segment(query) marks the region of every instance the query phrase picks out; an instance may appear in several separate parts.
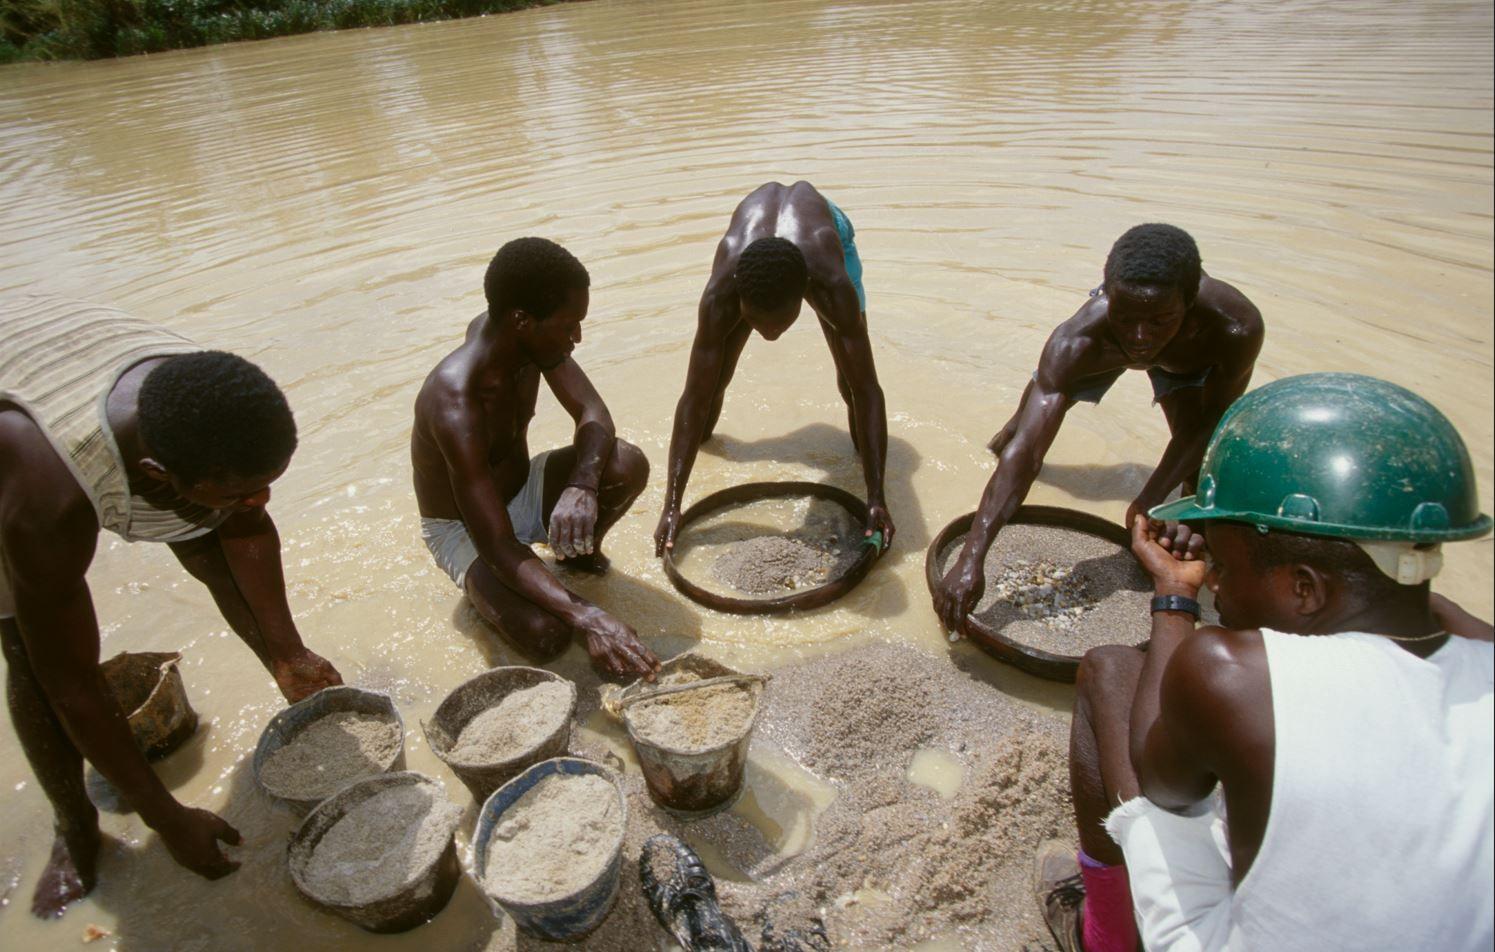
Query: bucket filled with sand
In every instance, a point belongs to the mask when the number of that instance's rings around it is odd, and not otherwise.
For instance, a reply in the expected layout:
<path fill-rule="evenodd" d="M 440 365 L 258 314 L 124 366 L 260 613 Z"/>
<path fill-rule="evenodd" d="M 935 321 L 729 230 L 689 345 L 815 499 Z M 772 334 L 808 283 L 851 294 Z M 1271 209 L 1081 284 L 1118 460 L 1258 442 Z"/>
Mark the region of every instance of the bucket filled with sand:
<path fill-rule="evenodd" d="M 855 587 L 865 576 L 880 553 L 880 539 L 864 539 L 867 506 L 860 499 L 836 487 L 807 482 L 759 482 L 733 486 L 704 497 L 682 513 L 675 549 L 665 551 L 662 565 L 677 590 L 706 607 L 739 614 L 763 614 L 818 607 L 834 601 Z"/>
<path fill-rule="evenodd" d="M 518 927 L 530 935 L 554 941 L 576 941 L 594 930 L 609 913 L 618 893 L 626 818 L 626 803 L 619 778 L 612 770 L 582 758 L 560 757 L 534 765 L 493 793 L 480 810 L 473 845 L 475 878 L 485 893 L 513 918 Z"/>
<path fill-rule="evenodd" d="M 481 804 L 492 792 L 533 764 L 567 753 L 577 701 L 577 688 L 571 681 L 545 670 L 523 666 L 493 668 L 466 681 L 451 692 L 422 727 L 433 752 L 454 771 Z"/>
<path fill-rule="evenodd" d="M 1130 552 L 1130 535 L 1122 526 L 1094 515 L 1060 507 L 1022 506 L 992 544 L 985 561 L 986 590 L 960 632 L 994 656 L 1031 673 L 1055 680 L 1073 682 L 1080 658 L 1091 648 L 1111 644 L 1140 646 L 1150 639 L 1152 580 Z M 968 514 L 953 521 L 932 542 L 926 560 L 926 575 L 931 592 L 948 572 L 961 551 L 975 514 Z"/>
<path fill-rule="evenodd" d="M 676 813 L 691 816 L 707 814 L 728 806 L 742 788 L 744 769 L 766 677 L 744 674 L 705 657 L 688 653 L 664 663 L 654 684 L 637 682 L 606 702 L 609 709 L 622 717 L 652 798 L 660 805 Z"/>
<path fill-rule="evenodd" d="M 403 764 L 403 722 L 389 694 L 348 686 L 328 687 L 280 712 L 267 724 L 254 753 L 252 764 L 257 782 L 269 794 L 303 813 L 352 782 L 387 772 Z"/>
<path fill-rule="evenodd" d="M 198 716 L 188 701 L 179 668 L 182 654 L 173 652 L 123 652 L 102 663 L 100 670 L 110 691 L 124 712 L 136 744 L 149 759 L 157 759 L 170 753 L 192 736 L 198 726 Z"/>
<path fill-rule="evenodd" d="M 307 816 L 291 840 L 287 856 L 291 877 L 298 891 L 309 901 L 372 932 L 400 932 L 427 921 L 447 905 L 461 874 L 453 836 L 462 814 L 437 781 L 414 772 L 399 772 L 377 775 L 342 789 Z"/>

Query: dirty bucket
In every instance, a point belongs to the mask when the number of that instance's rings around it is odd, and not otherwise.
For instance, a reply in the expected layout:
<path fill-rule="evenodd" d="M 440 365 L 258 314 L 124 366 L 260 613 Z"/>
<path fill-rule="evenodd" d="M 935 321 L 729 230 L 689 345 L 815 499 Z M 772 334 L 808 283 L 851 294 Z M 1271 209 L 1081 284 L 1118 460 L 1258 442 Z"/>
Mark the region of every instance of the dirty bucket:
<path fill-rule="evenodd" d="M 618 775 L 607 767 L 576 757 L 557 757 L 532 766 L 498 789 L 484 802 L 478 817 L 473 843 L 475 878 L 483 892 L 513 918 L 517 926 L 530 935 L 553 941 L 578 941 L 595 929 L 610 912 L 618 892 L 627 819 L 626 800 Z M 608 780 L 613 786 L 622 819 L 622 830 L 616 843 L 611 845 L 611 855 L 603 870 L 586 886 L 569 895 L 537 903 L 515 901 L 490 893 L 486 881 L 489 848 L 495 831 L 507 810 L 542 779 L 557 772 L 571 774 L 593 774 Z"/>
<path fill-rule="evenodd" d="M 100 670 L 110 691 L 127 717 L 135 742 L 148 759 L 156 759 L 170 753 L 192 736 L 198 726 L 198 716 L 188 701 L 178 665 L 182 658 L 181 653 L 153 652 L 123 652 L 102 663 Z"/>
<path fill-rule="evenodd" d="M 569 745 L 577 701 L 577 688 L 569 680 L 543 669 L 521 666 L 510 666 L 490 669 L 466 681 L 453 690 L 422 726 L 432 751 L 455 772 L 480 804 L 498 788 L 535 763 L 565 754 Z M 546 682 L 564 683 L 570 691 L 570 703 L 565 720 L 543 740 L 526 752 L 503 760 L 481 764 L 455 761 L 449 756 L 462 731 L 480 713 L 497 705 L 509 694 Z"/>
<path fill-rule="evenodd" d="M 651 797 L 661 806 L 682 816 L 701 816 L 729 806 L 741 789 L 750 740 L 760 712 L 762 684 L 768 679 L 744 674 L 710 659 L 695 654 L 685 654 L 664 663 L 654 684 L 636 682 L 609 703 L 609 708 L 622 714 L 630 742 L 637 756 Z M 750 678 L 755 710 L 745 729 L 727 741 L 705 749 L 686 749 L 667 746 L 640 736 L 627 710 L 634 698 L 643 698 L 659 688 L 701 680 L 728 677 Z"/>
<path fill-rule="evenodd" d="M 404 768 L 404 728 L 402 719 L 390 696 L 384 693 L 350 686 L 334 686 L 322 690 L 276 714 L 264 729 L 253 755 L 252 766 L 257 785 L 272 798 L 286 803 L 299 813 L 305 813 L 328 797 L 299 798 L 282 796 L 264 785 L 261 775 L 264 765 L 271 755 L 291 742 L 300 732 L 325 716 L 341 712 L 351 712 L 375 716 L 399 727 L 400 739 L 396 753 L 374 773 L 381 773 Z"/>
<path fill-rule="evenodd" d="M 386 933 L 405 931 L 429 920 L 442 910 L 449 900 L 462 873 L 453 837 L 460 815 L 455 816 L 444 850 L 424 868 L 411 870 L 408 878 L 393 894 L 359 904 L 340 902 L 318 894 L 315 886 L 307 882 L 307 872 L 316 848 L 326 834 L 354 808 L 376 795 L 397 786 L 410 785 L 429 785 L 438 797 L 445 799 L 445 790 L 436 780 L 414 772 L 398 772 L 377 775 L 351 784 L 324 801 L 303 820 L 288 846 L 287 859 L 292 880 L 300 894 L 315 906 L 340 916 L 371 932 Z"/>

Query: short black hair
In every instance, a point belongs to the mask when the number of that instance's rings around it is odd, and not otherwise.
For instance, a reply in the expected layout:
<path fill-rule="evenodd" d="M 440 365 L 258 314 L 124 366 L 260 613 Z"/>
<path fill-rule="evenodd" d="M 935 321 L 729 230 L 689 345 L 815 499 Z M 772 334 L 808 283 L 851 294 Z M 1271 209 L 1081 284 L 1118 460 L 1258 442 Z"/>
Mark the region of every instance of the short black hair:
<path fill-rule="evenodd" d="M 756 310 L 777 310 L 803 298 L 808 282 L 808 269 L 803 253 L 794 243 L 779 237 L 768 237 L 756 240 L 747 246 L 740 255 L 736 270 L 736 281 L 740 298 Z"/>
<path fill-rule="evenodd" d="M 538 320 L 548 317 L 565 302 L 566 297 L 572 290 L 590 288 L 590 278 L 586 269 L 575 256 L 555 242 L 539 237 L 521 237 L 505 243 L 492 258 L 485 275 L 484 290 L 490 317 L 518 308 Z"/>
<path fill-rule="evenodd" d="M 1117 284 L 1138 285 L 1152 285 L 1178 288 L 1187 304 L 1192 304 L 1197 295 L 1201 274 L 1201 259 L 1197 245 L 1188 233 L 1172 225 L 1157 223 L 1137 225 L 1125 232 L 1112 246 L 1104 266 L 1104 282 L 1107 287 Z"/>
<path fill-rule="evenodd" d="M 241 357 L 218 350 L 171 356 L 150 371 L 141 387 L 138 400 L 140 434 L 150 453 L 162 467 L 187 482 L 226 477 L 248 478 L 275 473 L 289 461 L 297 445 L 296 425 L 283 392 L 258 366 Z"/>
<path fill-rule="evenodd" d="M 1373 604 L 1401 596 L 1407 589 L 1384 573 L 1361 547 L 1349 540 L 1281 531 L 1273 529 L 1264 534 L 1253 530 L 1254 541 L 1249 548 L 1249 557 L 1252 567 L 1259 572 L 1286 565 L 1305 564 L 1337 577 L 1366 604 Z"/>

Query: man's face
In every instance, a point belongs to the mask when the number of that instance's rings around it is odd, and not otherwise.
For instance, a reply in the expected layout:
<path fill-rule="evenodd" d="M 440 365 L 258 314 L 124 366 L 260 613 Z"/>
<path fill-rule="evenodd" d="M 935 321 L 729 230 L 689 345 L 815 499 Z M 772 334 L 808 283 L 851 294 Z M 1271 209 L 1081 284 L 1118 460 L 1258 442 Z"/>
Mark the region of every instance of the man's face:
<path fill-rule="evenodd" d="M 528 315 L 528 331 L 523 342 L 530 359 L 542 370 L 549 370 L 563 363 L 582 340 L 581 323 L 586 318 L 589 306 L 589 290 L 585 288 L 573 288 L 568 293 L 562 305 L 546 318 L 538 320 Z"/>
<path fill-rule="evenodd" d="M 800 313 L 802 301 L 796 300 L 785 307 L 775 310 L 762 310 L 754 308 L 745 301 L 740 302 L 740 313 L 751 328 L 769 341 L 776 340 L 794 323 Z"/>
<path fill-rule="evenodd" d="M 275 472 L 255 477 L 239 477 L 229 476 L 206 478 L 189 483 L 172 474 L 167 474 L 168 480 L 179 497 L 195 504 L 214 509 L 238 512 L 265 507 L 271 496 L 270 485 L 282 475 L 287 467 L 283 465 Z"/>
<path fill-rule="evenodd" d="M 1107 286 L 1108 315 L 1107 320 L 1109 328 L 1128 359 L 1135 363 L 1146 363 L 1156 359 L 1182 326 L 1187 310 L 1182 293 L 1177 288 L 1152 285 L 1131 285 L 1117 284 Z"/>
<path fill-rule="evenodd" d="M 1290 566 L 1280 565 L 1264 570 L 1257 568 L 1251 556 L 1251 548 L 1259 534 L 1254 527 L 1239 523 L 1207 522 L 1204 530 L 1211 564 L 1204 583 L 1213 592 L 1222 627 L 1240 630 L 1265 627 L 1292 632 L 1297 625 L 1291 611 L 1292 571 Z"/>

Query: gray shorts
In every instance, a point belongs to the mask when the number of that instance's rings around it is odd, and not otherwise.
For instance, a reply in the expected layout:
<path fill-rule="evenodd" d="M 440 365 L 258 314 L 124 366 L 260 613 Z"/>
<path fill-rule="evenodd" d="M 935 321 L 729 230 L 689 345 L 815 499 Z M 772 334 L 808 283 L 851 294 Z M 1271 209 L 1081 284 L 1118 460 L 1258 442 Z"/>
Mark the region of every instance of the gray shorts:
<path fill-rule="evenodd" d="M 1175 373 L 1154 367 L 1146 370 L 1154 395 L 1154 403 L 1179 390 L 1203 387 L 1213 368 L 1209 366 L 1198 372 Z M 1121 376 L 1127 371 L 1123 368 L 1089 380 L 1066 395 L 1072 400 L 1098 404 Z M 1032 377 L 1038 377 L 1036 371 Z"/>
<path fill-rule="evenodd" d="M 479 555 L 465 525 L 459 520 L 421 517 L 422 538 L 439 567 L 448 574 L 459 588 L 464 588 L 466 574 Z M 540 453 L 531 459 L 525 484 L 506 507 L 516 539 L 522 544 L 528 545 L 537 542 L 548 542 L 548 533 L 544 521 L 544 474 L 547 461 L 554 449 Z"/>

